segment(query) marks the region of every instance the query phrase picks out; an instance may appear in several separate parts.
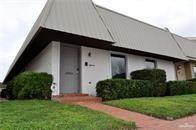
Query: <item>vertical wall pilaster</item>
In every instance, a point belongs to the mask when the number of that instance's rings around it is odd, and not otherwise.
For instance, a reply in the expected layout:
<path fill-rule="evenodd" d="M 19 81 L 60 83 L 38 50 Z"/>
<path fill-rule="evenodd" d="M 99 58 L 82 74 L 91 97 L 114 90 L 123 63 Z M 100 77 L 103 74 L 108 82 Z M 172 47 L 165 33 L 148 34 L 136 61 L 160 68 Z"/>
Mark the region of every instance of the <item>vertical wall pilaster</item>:
<path fill-rule="evenodd" d="M 52 41 L 52 68 L 53 82 L 53 86 L 55 86 L 55 88 L 52 93 L 52 95 L 59 95 L 60 93 L 60 42 Z"/>

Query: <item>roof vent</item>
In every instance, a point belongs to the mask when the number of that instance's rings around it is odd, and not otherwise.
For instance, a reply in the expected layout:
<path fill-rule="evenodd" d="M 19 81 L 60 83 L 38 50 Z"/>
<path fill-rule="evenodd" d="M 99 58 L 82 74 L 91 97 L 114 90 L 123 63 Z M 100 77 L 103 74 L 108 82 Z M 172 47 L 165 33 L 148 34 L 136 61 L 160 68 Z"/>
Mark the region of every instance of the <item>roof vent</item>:
<path fill-rule="evenodd" d="M 163 28 L 167 31 L 168 31 L 170 30 L 166 27 Z"/>

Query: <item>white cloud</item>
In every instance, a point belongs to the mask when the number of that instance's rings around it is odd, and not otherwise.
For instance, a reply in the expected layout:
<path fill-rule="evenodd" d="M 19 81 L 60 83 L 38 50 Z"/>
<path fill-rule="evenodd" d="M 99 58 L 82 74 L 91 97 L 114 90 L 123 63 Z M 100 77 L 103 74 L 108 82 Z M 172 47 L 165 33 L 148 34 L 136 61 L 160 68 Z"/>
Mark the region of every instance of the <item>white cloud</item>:
<path fill-rule="evenodd" d="M 137 19 L 151 24 L 160 27 L 168 27 L 171 31 L 184 36 L 196 36 L 196 0 L 92 0 L 97 4 L 116 11 Z M 10 65 L 27 35 L 32 26 L 42 9 L 46 1 L 47 0 L 0 0 L 0 19 L 1 17 L 0 24 L 0 71 L 1 73 L 0 78 L 1 82 L 4 78 Z"/>

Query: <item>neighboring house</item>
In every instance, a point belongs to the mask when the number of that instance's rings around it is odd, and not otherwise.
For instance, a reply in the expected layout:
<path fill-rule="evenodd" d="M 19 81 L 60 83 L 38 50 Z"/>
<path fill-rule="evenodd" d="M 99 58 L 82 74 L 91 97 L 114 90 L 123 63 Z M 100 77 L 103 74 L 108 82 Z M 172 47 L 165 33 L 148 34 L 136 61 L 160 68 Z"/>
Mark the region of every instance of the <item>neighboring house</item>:
<path fill-rule="evenodd" d="M 180 47 L 184 54 L 188 59 L 188 61 L 180 62 L 181 63 L 176 63 L 177 78 L 180 80 L 182 80 L 196 78 L 196 43 L 194 41 L 190 40 L 189 40 L 186 38 L 178 36 L 174 34 L 173 33 L 174 38 Z"/>
<path fill-rule="evenodd" d="M 0 81 L 0 93 L 4 88 L 5 90 L 5 85 L 3 85 Z"/>
<path fill-rule="evenodd" d="M 53 95 L 58 95 L 61 93 L 87 93 L 91 95 L 96 95 L 96 91 L 95 86 L 98 81 L 115 77 L 119 77 L 130 78 L 130 73 L 135 70 L 147 68 L 151 69 L 154 68 L 164 69 L 166 72 L 167 80 L 177 80 L 176 68 L 175 64 L 185 62 L 189 60 L 185 55 L 168 30 L 161 29 L 143 22 L 134 19 L 96 5 L 90 0 L 49 0 L 40 15 L 30 32 L 23 45 L 12 64 L 4 81 L 5 84 L 20 72 L 27 71 L 45 72 L 53 74 L 55 90 L 53 91 Z"/>

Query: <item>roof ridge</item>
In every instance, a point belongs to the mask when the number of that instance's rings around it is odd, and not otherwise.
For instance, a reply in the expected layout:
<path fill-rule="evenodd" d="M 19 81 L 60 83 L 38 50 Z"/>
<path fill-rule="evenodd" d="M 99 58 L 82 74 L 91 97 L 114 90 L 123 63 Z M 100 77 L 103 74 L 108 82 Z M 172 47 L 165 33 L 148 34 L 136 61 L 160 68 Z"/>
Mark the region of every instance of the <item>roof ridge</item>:
<path fill-rule="evenodd" d="M 100 19 L 108 32 L 114 43 L 116 42 L 111 32 L 110 31 L 110 30 L 105 23 L 101 15 L 97 9 L 96 6 L 96 4 L 91 0 L 93 6 L 95 10 L 100 18 Z"/>
<path fill-rule="evenodd" d="M 187 58 L 187 55 L 186 54 L 178 42 L 174 36 L 175 35 L 168 30 L 168 32 L 171 36 L 173 40 L 174 40 L 181 51 L 186 58 Z"/>
<path fill-rule="evenodd" d="M 111 12 L 116 14 L 120 15 L 129 19 L 131 19 L 138 22 L 145 24 L 154 28 L 156 28 L 163 31 L 168 31 L 160 27 L 158 27 L 154 25 L 150 24 L 146 22 L 144 22 L 135 18 L 132 17 L 118 12 L 107 8 L 99 5 L 95 4 L 98 8 L 102 8 L 103 9 Z"/>
<path fill-rule="evenodd" d="M 44 14 L 45 12 L 45 17 L 42 17 L 42 21 L 41 22 L 43 23 L 41 23 L 44 27 L 47 20 L 49 15 L 50 15 L 51 11 L 51 10 L 54 5 L 55 0 L 47 0 L 47 1 L 43 9 L 43 11 L 45 7 L 45 11 Z"/>

